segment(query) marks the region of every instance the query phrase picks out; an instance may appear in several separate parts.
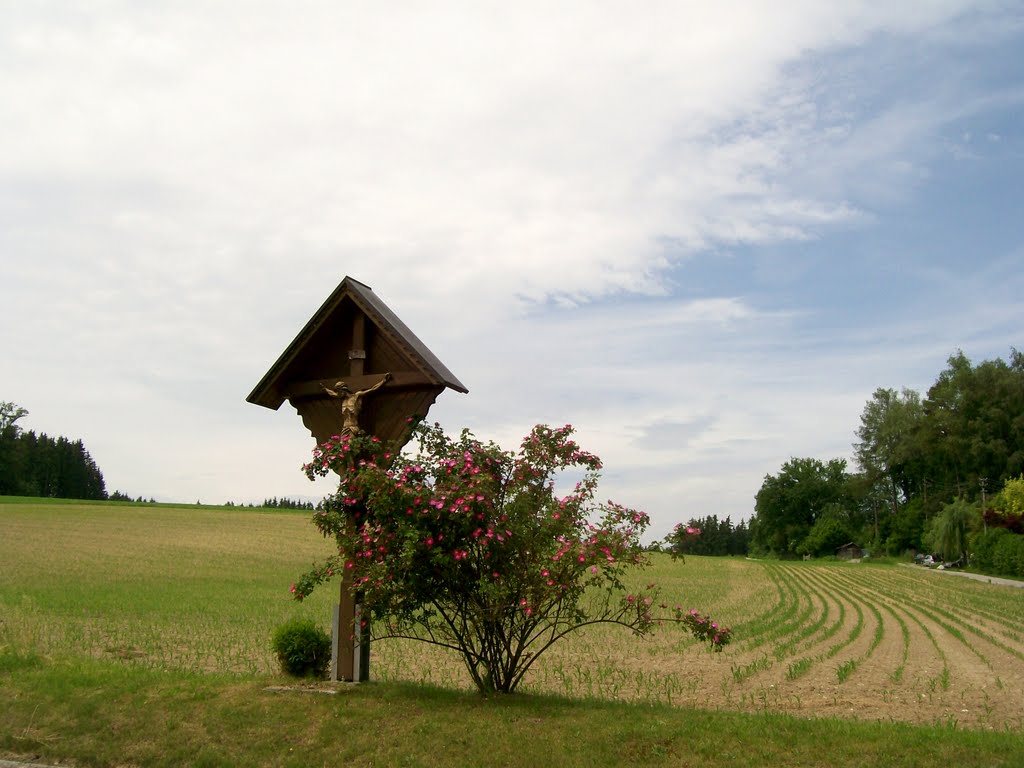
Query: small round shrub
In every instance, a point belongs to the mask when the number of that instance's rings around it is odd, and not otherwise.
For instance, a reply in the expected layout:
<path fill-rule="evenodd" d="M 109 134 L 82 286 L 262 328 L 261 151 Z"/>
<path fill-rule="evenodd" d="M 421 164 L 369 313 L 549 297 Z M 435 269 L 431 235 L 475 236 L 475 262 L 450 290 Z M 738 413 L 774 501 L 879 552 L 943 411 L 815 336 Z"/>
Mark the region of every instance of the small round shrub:
<path fill-rule="evenodd" d="M 294 618 L 276 628 L 272 640 L 272 648 L 285 673 L 297 677 L 325 677 L 331 657 L 331 637 L 311 619 Z"/>

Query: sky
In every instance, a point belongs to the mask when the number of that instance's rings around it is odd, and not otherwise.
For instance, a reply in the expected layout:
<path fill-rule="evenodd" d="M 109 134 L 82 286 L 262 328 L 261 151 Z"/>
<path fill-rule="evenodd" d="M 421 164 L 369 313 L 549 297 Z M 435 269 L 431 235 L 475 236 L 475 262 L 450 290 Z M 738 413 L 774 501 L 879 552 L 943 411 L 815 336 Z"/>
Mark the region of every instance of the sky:
<path fill-rule="evenodd" d="M 346 274 L 368 285 L 470 390 L 441 394 L 428 418 L 514 448 L 535 423 L 574 424 L 580 444 L 605 460 L 600 495 L 651 514 L 650 539 L 693 517 L 750 518 L 762 480 L 792 457 L 849 458 L 863 407 L 877 387 L 928 389 L 957 349 L 977 363 L 1024 347 L 1024 12 L 1020 2 L 648 2 L 248 2 L 0 2 L 0 398 L 28 409 L 22 428 L 84 440 L 109 489 L 169 502 L 250 503 L 272 496 L 317 499 L 332 489 L 300 473 L 314 442 L 288 403 L 275 412 L 245 402 L 249 392 Z"/>

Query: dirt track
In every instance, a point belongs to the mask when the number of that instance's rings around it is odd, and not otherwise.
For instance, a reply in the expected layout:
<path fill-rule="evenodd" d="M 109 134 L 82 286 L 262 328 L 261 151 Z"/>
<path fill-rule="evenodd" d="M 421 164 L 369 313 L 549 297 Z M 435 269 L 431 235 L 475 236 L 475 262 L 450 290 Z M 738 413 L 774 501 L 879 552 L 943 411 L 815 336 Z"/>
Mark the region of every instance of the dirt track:
<path fill-rule="evenodd" d="M 1024 581 L 1000 577 L 990 576 L 954 570 L 941 570 L 937 569 L 926 569 L 939 574 L 957 576 L 962 577 L 989 584 L 1019 588 L 1024 588 Z M 910 568 L 920 569 L 920 566 L 905 565 Z"/>

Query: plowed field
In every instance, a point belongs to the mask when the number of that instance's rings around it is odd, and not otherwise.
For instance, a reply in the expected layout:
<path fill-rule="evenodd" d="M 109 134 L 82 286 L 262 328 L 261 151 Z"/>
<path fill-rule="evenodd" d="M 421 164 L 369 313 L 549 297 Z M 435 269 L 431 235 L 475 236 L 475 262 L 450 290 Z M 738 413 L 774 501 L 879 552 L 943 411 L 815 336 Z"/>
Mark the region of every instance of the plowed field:
<path fill-rule="evenodd" d="M 720 653 L 712 653 L 667 626 L 651 640 L 609 642 L 612 636 L 587 644 L 592 655 L 591 680 L 601 679 L 599 695 L 639 698 L 655 697 L 697 707 L 781 711 L 807 716 L 829 716 L 916 722 L 939 722 L 982 728 L 1024 727 L 1024 590 L 961 579 L 919 568 L 848 563 L 756 563 L 740 561 L 711 562 L 692 558 L 680 570 L 718 571 L 729 588 L 719 598 L 704 602 L 698 592 L 690 600 L 697 607 L 707 606 L 734 629 L 737 641 Z M 554 682 L 550 673 L 544 687 Z"/>
<path fill-rule="evenodd" d="M 526 687 L 534 692 L 658 702 L 712 709 L 786 712 L 805 717 L 833 717 L 942 724 L 973 728 L 1024 728 L 1024 590 L 961 579 L 915 567 L 850 563 L 781 563 L 690 557 L 684 565 L 659 556 L 653 569 L 667 597 L 678 591 L 689 597 L 684 606 L 710 610 L 718 620 L 733 627 L 736 641 L 720 653 L 712 653 L 669 624 L 643 639 L 617 628 L 594 629 L 553 648 L 537 665 Z M 434 653 L 415 644 L 400 645 L 387 640 L 375 649 L 375 676 L 449 684 L 463 676 L 457 659 Z"/>

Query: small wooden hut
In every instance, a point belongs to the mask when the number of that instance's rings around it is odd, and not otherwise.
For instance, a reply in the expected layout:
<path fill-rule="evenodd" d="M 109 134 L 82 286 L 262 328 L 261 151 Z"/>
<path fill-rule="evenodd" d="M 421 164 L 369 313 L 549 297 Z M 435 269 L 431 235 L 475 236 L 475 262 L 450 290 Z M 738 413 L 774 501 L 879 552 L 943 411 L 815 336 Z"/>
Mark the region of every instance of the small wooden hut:
<path fill-rule="evenodd" d="M 864 550 L 853 542 L 849 542 L 836 549 L 835 554 L 838 559 L 846 560 L 861 559 L 864 555 Z"/>

